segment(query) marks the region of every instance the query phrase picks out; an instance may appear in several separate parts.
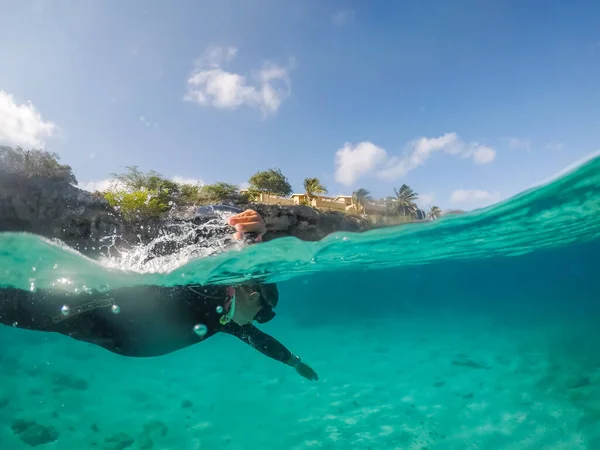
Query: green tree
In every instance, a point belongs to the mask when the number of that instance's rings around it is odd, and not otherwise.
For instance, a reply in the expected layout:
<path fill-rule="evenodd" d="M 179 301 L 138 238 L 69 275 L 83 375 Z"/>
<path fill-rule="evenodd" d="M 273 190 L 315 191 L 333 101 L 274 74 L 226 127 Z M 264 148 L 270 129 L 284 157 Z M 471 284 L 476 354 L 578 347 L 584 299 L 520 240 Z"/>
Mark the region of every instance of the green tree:
<path fill-rule="evenodd" d="M 329 191 L 323 186 L 318 178 L 304 178 L 304 187 L 306 195 L 309 199 L 315 197 L 315 194 L 325 194 Z"/>
<path fill-rule="evenodd" d="M 398 189 L 394 189 L 394 191 L 396 196 L 395 200 L 397 209 L 399 213 L 405 216 L 413 216 L 417 213 L 418 208 L 415 202 L 418 198 L 418 194 L 406 184 L 404 184 Z"/>
<path fill-rule="evenodd" d="M 77 184 L 77 179 L 73 173 L 72 168 L 68 165 L 59 163 L 60 157 L 57 153 L 53 153 L 38 149 L 24 149 L 20 147 L 0 146 L 0 167 L 10 172 L 30 177 L 39 177 L 73 184 Z"/>
<path fill-rule="evenodd" d="M 427 217 L 432 220 L 434 220 L 440 217 L 442 213 L 442 211 L 439 207 L 435 206 L 431 206 L 430 205 L 429 210 L 427 213 Z"/>
<path fill-rule="evenodd" d="M 199 190 L 199 197 L 200 203 L 208 204 L 223 203 L 244 203 L 245 201 L 244 195 L 240 193 L 239 187 L 235 185 L 223 182 L 218 182 L 216 183 L 202 186 Z"/>
<path fill-rule="evenodd" d="M 274 168 L 263 171 L 258 171 L 249 179 L 250 191 L 261 192 L 271 195 L 278 195 L 284 197 L 289 196 L 292 192 L 292 188 L 288 180 L 279 169 Z"/>
<path fill-rule="evenodd" d="M 176 183 L 163 177 L 161 174 L 153 170 L 145 173 L 139 170 L 138 166 L 127 166 L 127 172 L 119 174 L 112 174 L 114 180 L 121 184 L 127 191 L 137 191 L 141 190 L 161 192 L 163 191 L 172 196 L 177 196 L 180 191 L 180 186 Z"/>
<path fill-rule="evenodd" d="M 364 211 L 365 204 L 373 200 L 371 196 L 369 191 L 363 188 L 360 188 L 352 193 L 352 202 L 356 210 L 359 211 L 362 209 Z"/>

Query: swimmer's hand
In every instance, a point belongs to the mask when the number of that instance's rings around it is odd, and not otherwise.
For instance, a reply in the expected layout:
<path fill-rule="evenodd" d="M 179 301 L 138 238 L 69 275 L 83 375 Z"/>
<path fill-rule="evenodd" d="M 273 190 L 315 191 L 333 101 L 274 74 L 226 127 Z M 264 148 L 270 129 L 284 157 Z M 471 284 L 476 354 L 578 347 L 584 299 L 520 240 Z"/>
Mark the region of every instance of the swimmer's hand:
<path fill-rule="evenodd" d="M 267 230 L 265 221 L 259 213 L 251 209 L 248 209 L 241 213 L 231 216 L 228 220 L 228 225 L 235 227 L 236 231 L 233 236 L 234 239 L 239 240 L 243 239 L 243 235 L 247 233 L 252 233 L 258 236 L 255 240 L 255 242 L 260 242 Z"/>
<path fill-rule="evenodd" d="M 311 381 L 318 381 L 318 376 L 316 372 L 309 366 L 303 362 L 299 362 L 296 366 L 295 368 L 298 374 Z"/>

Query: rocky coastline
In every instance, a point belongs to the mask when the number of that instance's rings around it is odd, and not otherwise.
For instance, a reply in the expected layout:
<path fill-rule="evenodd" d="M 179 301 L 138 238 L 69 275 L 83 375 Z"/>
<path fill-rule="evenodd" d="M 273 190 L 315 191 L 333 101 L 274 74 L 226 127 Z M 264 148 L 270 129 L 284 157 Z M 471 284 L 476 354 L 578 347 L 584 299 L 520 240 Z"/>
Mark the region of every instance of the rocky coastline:
<path fill-rule="evenodd" d="M 131 222 L 126 220 L 100 195 L 83 190 L 69 183 L 40 177 L 27 177 L 17 174 L 0 171 L 0 232 L 13 231 L 23 231 L 37 234 L 52 239 L 56 239 L 90 257 L 97 257 L 106 245 L 106 237 L 112 237 L 115 248 L 128 248 L 134 244 L 150 242 L 158 236 L 164 226 L 175 221 L 189 221 L 193 219 L 196 206 L 176 206 L 162 217 Z M 306 206 L 286 206 L 259 204 L 237 205 L 241 209 L 250 208 L 257 210 L 266 220 L 269 232 L 263 237 L 265 241 L 288 236 L 308 241 L 317 241 L 331 233 L 339 231 L 360 232 L 374 227 L 368 220 L 334 211 L 322 211 Z"/>

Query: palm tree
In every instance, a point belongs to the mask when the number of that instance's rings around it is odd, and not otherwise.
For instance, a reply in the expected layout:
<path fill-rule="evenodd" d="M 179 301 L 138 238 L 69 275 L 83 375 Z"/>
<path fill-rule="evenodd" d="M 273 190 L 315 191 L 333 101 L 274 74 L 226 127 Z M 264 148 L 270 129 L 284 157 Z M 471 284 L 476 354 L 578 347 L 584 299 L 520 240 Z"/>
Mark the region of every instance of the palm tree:
<path fill-rule="evenodd" d="M 366 203 L 372 201 L 372 198 L 369 191 L 363 188 L 360 188 L 352 193 L 352 202 L 356 210 L 359 211 L 361 208 L 364 212 L 364 207 Z"/>
<path fill-rule="evenodd" d="M 314 198 L 316 194 L 325 194 L 329 191 L 323 186 L 318 178 L 304 178 L 304 187 L 307 198 L 310 199 Z"/>
<path fill-rule="evenodd" d="M 405 216 L 413 216 L 417 213 L 418 208 L 415 202 L 418 198 L 418 194 L 411 188 L 408 185 L 404 184 L 398 189 L 394 189 L 396 197 L 396 205 L 398 212 Z"/>
<path fill-rule="evenodd" d="M 442 212 L 442 211 L 439 207 L 435 206 L 430 206 L 428 211 L 427 216 L 430 220 L 434 220 L 440 217 Z"/>

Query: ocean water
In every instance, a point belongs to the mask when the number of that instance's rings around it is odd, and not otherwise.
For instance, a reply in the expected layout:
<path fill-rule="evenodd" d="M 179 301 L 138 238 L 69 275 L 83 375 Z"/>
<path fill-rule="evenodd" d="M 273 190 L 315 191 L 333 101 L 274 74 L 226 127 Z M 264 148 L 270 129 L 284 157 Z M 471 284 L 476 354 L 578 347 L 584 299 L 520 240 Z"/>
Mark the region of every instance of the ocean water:
<path fill-rule="evenodd" d="M 429 222 L 357 234 L 337 233 L 315 244 L 287 238 L 198 258 L 198 252 L 186 250 L 145 263 L 148 247 L 140 247 L 117 259 L 108 257 L 93 261 L 62 245 L 30 234 L 0 233 L 0 284 L 30 289 L 54 287 L 72 294 L 90 289 L 140 284 L 229 283 L 255 278 L 279 283 L 280 297 L 277 319 L 261 328 L 275 336 L 319 373 L 317 384 L 303 379 L 292 369 L 267 358 L 232 337 L 218 335 L 202 343 L 166 356 L 147 359 L 125 358 L 64 336 L 0 327 L 0 449 L 88 449 L 404 449 L 427 450 L 458 449 L 600 449 L 600 158 L 595 158 L 552 181 L 485 210 Z"/>

